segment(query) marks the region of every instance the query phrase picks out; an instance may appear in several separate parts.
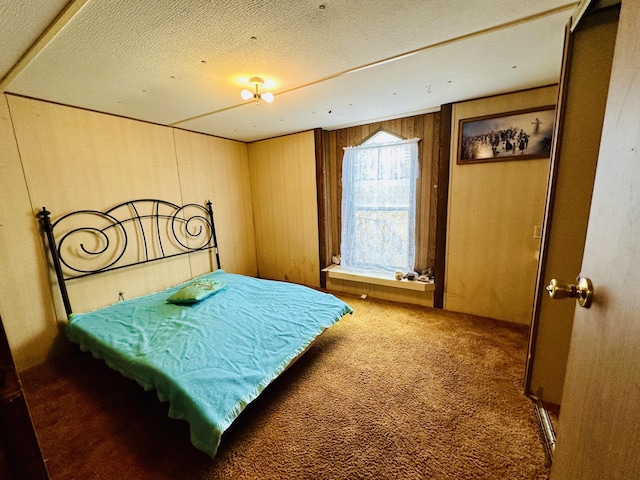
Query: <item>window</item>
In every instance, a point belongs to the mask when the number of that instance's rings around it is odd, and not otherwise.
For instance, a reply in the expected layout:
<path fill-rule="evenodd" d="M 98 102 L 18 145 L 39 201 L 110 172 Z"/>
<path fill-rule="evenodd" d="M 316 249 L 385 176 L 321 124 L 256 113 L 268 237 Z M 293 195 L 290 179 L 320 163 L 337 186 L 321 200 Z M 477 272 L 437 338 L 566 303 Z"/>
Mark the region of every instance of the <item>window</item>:
<path fill-rule="evenodd" d="M 345 148 L 342 171 L 342 209 L 341 264 L 346 270 L 392 273 L 398 270 L 405 272 L 414 270 L 415 238 L 416 183 L 418 175 L 418 139 L 403 140 L 382 130 L 359 146 Z"/>

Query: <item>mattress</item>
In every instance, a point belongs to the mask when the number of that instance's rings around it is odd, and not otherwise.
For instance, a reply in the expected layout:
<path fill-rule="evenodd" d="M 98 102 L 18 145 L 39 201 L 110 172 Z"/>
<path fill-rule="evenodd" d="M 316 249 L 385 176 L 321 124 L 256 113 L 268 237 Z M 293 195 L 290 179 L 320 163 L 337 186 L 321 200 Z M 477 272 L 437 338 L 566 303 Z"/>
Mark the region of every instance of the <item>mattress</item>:
<path fill-rule="evenodd" d="M 299 355 L 326 329 L 352 310 L 346 303 L 332 295 L 296 284 L 260 279 L 217 270 L 195 280 L 211 280 L 226 286 L 204 300 L 188 305 L 178 305 L 167 302 L 167 298 L 192 281 L 186 282 L 163 291 L 124 301 L 91 312 L 72 314 L 67 330 L 67 336 L 83 350 L 104 361 L 112 368 L 137 382 L 147 390 L 156 390 L 158 399 L 169 402 L 169 417 L 189 421 L 191 441 L 194 446 L 212 456 L 216 454 L 223 433 L 248 404 L 253 400 Z"/>

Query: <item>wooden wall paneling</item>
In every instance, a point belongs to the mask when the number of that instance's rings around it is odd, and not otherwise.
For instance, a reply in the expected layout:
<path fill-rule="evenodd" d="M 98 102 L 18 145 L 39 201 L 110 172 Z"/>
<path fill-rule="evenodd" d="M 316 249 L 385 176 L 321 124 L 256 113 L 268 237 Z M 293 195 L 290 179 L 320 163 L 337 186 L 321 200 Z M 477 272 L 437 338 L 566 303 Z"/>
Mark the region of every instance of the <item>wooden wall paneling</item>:
<path fill-rule="evenodd" d="M 342 220 L 341 211 L 342 187 L 342 181 L 341 183 L 342 172 L 343 148 L 349 145 L 346 128 L 336 131 L 336 147 L 334 153 L 335 171 L 336 175 L 335 179 L 337 186 L 337 195 L 336 200 L 333 204 L 334 211 L 331 213 L 336 219 L 336 231 L 334 237 L 336 242 L 333 246 L 333 250 L 337 253 L 340 253 L 341 241 L 341 224 Z"/>
<path fill-rule="evenodd" d="M 539 239 L 534 238 L 534 228 L 542 224 L 548 165 L 548 160 L 533 160 L 476 164 L 463 166 L 468 170 L 451 182 L 449 219 L 447 267 L 447 294 L 445 306 L 449 310 L 495 318 L 516 323 L 529 324 L 531 318 L 539 249 Z"/>
<path fill-rule="evenodd" d="M 321 270 L 331 263 L 331 255 L 327 253 L 326 230 L 326 220 L 328 217 L 325 200 L 326 196 L 326 178 L 324 173 L 325 169 L 323 136 L 322 129 L 316 128 L 314 131 L 314 139 L 316 179 L 316 191 L 318 219 L 318 237 L 320 277 L 320 288 L 326 288 L 326 273 Z"/>
<path fill-rule="evenodd" d="M 446 193 L 448 186 L 448 177 L 442 180 L 439 178 L 440 166 L 441 130 L 441 121 L 442 113 L 440 112 L 431 117 L 433 121 L 432 134 L 432 149 L 430 157 L 431 158 L 430 183 L 430 208 L 432 213 L 429 217 L 429 228 L 428 249 L 427 256 L 429 265 L 435 269 L 436 263 L 437 246 L 438 216 L 438 209 L 440 202 L 444 202 L 445 214 L 446 217 L 446 209 L 447 199 L 445 194 L 444 200 L 439 194 L 439 189 L 444 188 Z M 444 258 L 444 248 L 441 248 L 442 255 Z M 446 222 L 443 222 L 443 228 L 446 228 Z"/>
<path fill-rule="evenodd" d="M 18 370 L 23 370 L 40 363 L 56 352 L 52 348 L 59 333 L 50 291 L 44 254 L 40 243 L 37 223 L 34 216 L 15 138 L 6 96 L 2 95 L 0 99 L 0 168 L 2 174 L 2 188 L 0 188 L 0 202 L 2 206 L 0 210 L 0 290 L 4 293 L 0 308 L 8 338 Z"/>
<path fill-rule="evenodd" d="M 411 117 L 411 122 L 403 125 L 404 129 L 402 136 L 406 138 L 422 138 L 418 144 L 419 158 L 419 176 L 417 181 L 416 190 L 417 205 L 416 206 L 416 225 L 415 236 L 416 240 L 415 263 L 416 267 L 420 269 L 427 267 L 427 262 L 428 222 L 424 220 L 429 218 L 430 203 L 429 198 L 430 189 L 424 183 L 424 179 L 430 176 L 430 171 L 431 165 L 425 159 L 430 150 L 428 134 L 425 128 L 425 122 L 418 126 L 415 117 Z"/>
<path fill-rule="evenodd" d="M 197 203 L 202 204 L 208 200 L 212 201 L 218 243 L 222 268 L 229 272 L 253 276 L 257 276 L 257 265 L 255 235 L 247 145 L 243 142 L 219 138 L 176 129 L 174 131 L 176 155 L 181 189 L 184 203 Z M 201 259 L 211 260 L 211 254 L 198 254 L 190 255 L 192 263 L 192 276 L 199 275 L 210 271 L 213 265 Z"/>
<path fill-rule="evenodd" d="M 421 120 L 424 117 L 420 116 L 414 117 L 407 117 L 400 119 L 400 131 L 404 133 L 401 135 L 407 138 L 414 138 L 419 136 L 422 137 L 420 133 L 422 124 Z"/>
<path fill-rule="evenodd" d="M 339 253 L 334 250 L 334 245 L 339 241 L 337 237 L 337 227 L 339 220 L 332 213 L 334 210 L 334 203 L 338 197 L 338 189 L 339 185 L 333 180 L 337 177 L 335 157 L 336 140 L 335 132 L 331 132 L 323 131 L 323 140 L 324 146 L 323 150 L 325 189 L 326 195 L 324 199 L 325 214 L 326 226 L 324 234 L 324 247 L 329 264 L 320 266 L 323 268 L 330 264 L 331 258 L 334 254 Z"/>
<path fill-rule="evenodd" d="M 368 127 L 365 131 L 362 126 L 357 126 L 355 127 L 349 128 L 346 130 L 347 134 L 347 145 L 343 145 L 342 147 L 347 146 L 352 146 L 356 145 L 362 141 L 368 134 Z"/>
<path fill-rule="evenodd" d="M 461 103 L 454 106 L 449 192 L 445 300 L 446 309 L 529 325 L 531 318 L 540 243 L 540 239 L 534 237 L 535 227 L 542 225 L 549 165 L 549 159 L 505 161 L 460 165 L 456 165 L 458 125 L 460 119 L 555 104 L 557 98 L 557 85 Z"/>
<path fill-rule="evenodd" d="M 356 142 L 358 137 L 359 139 L 361 134 L 354 135 L 354 131 L 359 127 L 354 127 L 343 130 L 341 133 L 345 134 L 344 135 L 344 143 L 341 141 L 338 147 L 339 148 L 338 152 L 338 157 L 341 162 L 342 156 L 342 147 L 345 145 L 353 145 L 355 140 Z"/>
<path fill-rule="evenodd" d="M 394 119 L 383 123 L 385 128 L 388 130 L 395 132 L 399 132 L 401 135 L 402 129 L 402 120 L 400 119 Z"/>
<path fill-rule="evenodd" d="M 52 212 L 54 219 L 65 213 L 79 209 L 103 210 L 127 200 L 139 198 L 160 198 L 177 203 L 181 203 L 181 192 L 178 177 L 172 129 L 156 125 L 20 97 L 8 96 L 9 104 L 25 177 L 33 207 L 32 216 L 44 205 Z M 190 265 L 188 257 L 179 257 L 166 262 L 153 262 L 141 268 L 133 268 L 68 282 L 69 295 L 75 311 L 89 310 L 117 301 L 119 292 L 124 292 L 126 298 L 162 289 L 190 277 Z M 56 311 L 60 319 L 66 317 L 58 302 Z M 53 285 L 54 299 L 58 301 L 57 288 Z"/>
<path fill-rule="evenodd" d="M 432 218 L 431 229 L 433 236 L 434 280 L 434 308 L 444 308 L 445 279 L 446 267 L 446 250 L 449 179 L 451 134 L 452 130 L 452 104 L 441 105 L 438 121 L 439 128 L 434 131 L 438 139 L 438 148 L 434 153 L 435 159 L 432 180 L 437 187 L 433 190 L 435 198 L 433 202 L 435 214 Z"/>
<path fill-rule="evenodd" d="M 322 130 L 322 136 L 321 140 L 323 144 L 322 155 L 321 159 L 322 163 L 323 195 L 320 207 L 324 209 L 324 217 L 325 225 L 323 234 L 320 238 L 320 245 L 323 250 L 323 257 L 329 261 L 327 265 L 320 264 L 321 269 L 331 263 L 331 224 L 332 219 L 330 214 L 331 208 L 331 194 L 332 182 L 330 182 L 330 156 L 329 149 L 330 147 L 329 132 Z M 321 275 L 321 286 L 323 277 Z M 326 285 L 326 277 L 325 282 Z"/>
<path fill-rule="evenodd" d="M 258 271 L 259 277 L 281 280 L 287 280 L 315 287 L 320 287 L 320 277 L 316 182 L 316 171 L 314 137 L 313 130 L 301 133 L 252 143 L 248 145 L 250 174 L 254 209 Z"/>
<path fill-rule="evenodd" d="M 161 191 L 168 200 L 180 200 L 180 192 L 177 175 L 172 129 L 161 126 L 15 96 L 8 96 L 9 102 L 18 142 L 32 199 L 37 204 L 44 204 L 57 212 L 79 208 L 103 208 L 133 198 L 153 198 Z"/>
<path fill-rule="evenodd" d="M 422 270 L 434 264 L 429 256 L 430 221 L 434 207 L 431 202 L 431 171 L 433 167 L 433 161 L 432 157 L 434 136 L 433 131 L 433 122 L 435 114 L 426 114 L 401 119 L 400 127 L 402 128 L 401 135 L 406 138 L 420 138 L 419 148 L 420 175 L 418 180 L 417 193 L 418 201 L 416 231 L 416 268 Z"/>

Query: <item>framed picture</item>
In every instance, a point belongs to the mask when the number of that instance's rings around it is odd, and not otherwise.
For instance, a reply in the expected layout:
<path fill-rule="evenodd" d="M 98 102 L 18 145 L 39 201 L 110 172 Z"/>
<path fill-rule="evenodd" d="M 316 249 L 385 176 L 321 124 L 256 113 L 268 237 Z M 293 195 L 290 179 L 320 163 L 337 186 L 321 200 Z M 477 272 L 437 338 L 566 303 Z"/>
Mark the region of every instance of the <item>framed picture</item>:
<path fill-rule="evenodd" d="M 542 158 L 546 158 L 550 156 L 555 114 L 555 106 L 549 106 L 530 110 L 517 111 L 503 114 L 460 120 L 457 164 Z"/>

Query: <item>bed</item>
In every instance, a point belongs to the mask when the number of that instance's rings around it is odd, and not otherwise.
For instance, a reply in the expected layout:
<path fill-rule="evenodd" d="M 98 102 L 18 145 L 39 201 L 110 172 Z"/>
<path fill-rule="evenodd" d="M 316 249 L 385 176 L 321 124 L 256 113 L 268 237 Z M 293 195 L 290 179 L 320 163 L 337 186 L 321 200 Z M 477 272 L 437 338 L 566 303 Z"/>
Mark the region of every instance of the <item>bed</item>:
<path fill-rule="evenodd" d="M 214 457 L 224 432 L 250 402 L 254 399 L 313 343 L 320 334 L 353 309 L 333 295 L 297 284 L 255 278 L 226 272 L 221 268 L 211 202 L 204 206 L 193 204 L 182 206 L 156 199 L 143 199 L 123 203 L 106 211 L 82 210 L 65 215 L 52 222 L 46 207 L 39 213 L 51 255 L 50 259 L 68 318 L 67 337 L 81 348 L 148 390 L 155 390 L 160 401 L 169 401 L 169 416 L 189 422 L 191 444 Z M 213 271 L 162 290 L 86 312 L 74 313 L 67 290 L 67 282 L 113 270 L 198 252 L 201 256 L 204 250 L 214 258 Z M 91 218 L 87 224 L 78 218 Z"/>

